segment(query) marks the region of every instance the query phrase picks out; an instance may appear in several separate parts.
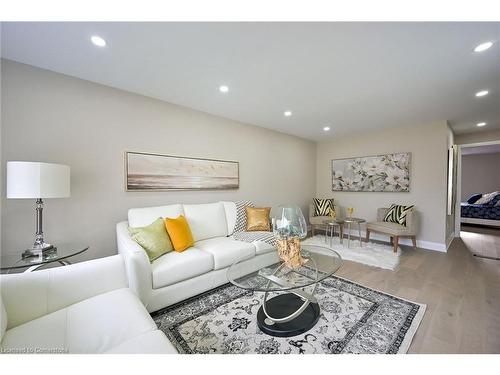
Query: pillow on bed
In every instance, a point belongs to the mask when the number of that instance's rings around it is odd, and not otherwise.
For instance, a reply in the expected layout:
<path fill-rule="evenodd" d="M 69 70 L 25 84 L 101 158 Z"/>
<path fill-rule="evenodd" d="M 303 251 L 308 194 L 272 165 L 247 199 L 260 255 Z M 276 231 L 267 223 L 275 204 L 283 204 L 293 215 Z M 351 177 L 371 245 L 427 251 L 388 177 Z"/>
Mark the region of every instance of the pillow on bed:
<path fill-rule="evenodd" d="M 482 193 L 478 193 L 480 194 L 475 194 L 469 197 L 467 201 L 468 204 L 473 204 L 479 199 L 482 197 Z"/>
<path fill-rule="evenodd" d="M 475 202 L 475 204 L 482 205 L 495 205 L 498 198 L 497 197 L 499 194 L 498 190 L 494 192 L 487 194 L 485 194 L 479 199 Z"/>

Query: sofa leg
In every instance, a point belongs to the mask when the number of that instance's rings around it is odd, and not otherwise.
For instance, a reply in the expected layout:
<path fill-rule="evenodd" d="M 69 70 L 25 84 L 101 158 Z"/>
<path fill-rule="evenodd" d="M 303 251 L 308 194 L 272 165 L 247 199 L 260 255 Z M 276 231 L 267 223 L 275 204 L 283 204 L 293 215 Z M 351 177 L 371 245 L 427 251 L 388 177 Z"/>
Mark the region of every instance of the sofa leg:
<path fill-rule="evenodd" d="M 411 239 L 412 239 L 413 247 L 415 248 L 417 247 L 416 240 L 416 236 L 412 236 Z"/>
<path fill-rule="evenodd" d="M 370 236 L 370 232 L 367 228 L 366 233 L 366 241 L 368 244 Z"/>
<path fill-rule="evenodd" d="M 394 253 L 396 253 L 398 248 L 399 237 L 397 236 L 395 236 L 393 241 L 394 245 Z"/>

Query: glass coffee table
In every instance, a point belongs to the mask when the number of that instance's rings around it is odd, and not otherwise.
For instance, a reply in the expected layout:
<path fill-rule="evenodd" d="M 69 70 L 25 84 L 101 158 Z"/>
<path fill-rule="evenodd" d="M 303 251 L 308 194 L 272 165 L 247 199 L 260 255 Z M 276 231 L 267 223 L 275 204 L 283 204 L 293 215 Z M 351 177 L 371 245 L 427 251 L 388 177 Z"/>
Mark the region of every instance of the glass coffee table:
<path fill-rule="evenodd" d="M 298 269 L 292 269 L 279 260 L 276 250 L 276 263 L 245 275 L 248 266 L 243 263 L 249 258 L 240 259 L 231 265 L 227 272 L 227 277 L 232 284 L 243 289 L 259 292 L 264 292 L 264 298 L 261 306 L 257 314 L 257 320 L 258 326 L 263 332 L 272 336 L 283 337 L 295 336 L 310 330 L 317 322 L 320 315 L 319 305 L 314 295 L 319 282 L 330 276 L 340 268 L 342 260 L 338 253 L 328 248 L 310 245 L 302 245 L 301 250 L 302 256 L 308 262 Z"/>

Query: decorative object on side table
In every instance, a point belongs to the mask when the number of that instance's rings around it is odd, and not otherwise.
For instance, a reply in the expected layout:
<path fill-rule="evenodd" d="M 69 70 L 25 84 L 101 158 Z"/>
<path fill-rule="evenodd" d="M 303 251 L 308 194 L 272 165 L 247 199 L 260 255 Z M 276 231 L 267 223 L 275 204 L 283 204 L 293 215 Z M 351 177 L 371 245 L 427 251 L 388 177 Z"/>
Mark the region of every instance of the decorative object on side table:
<path fill-rule="evenodd" d="M 277 241 L 278 254 L 281 260 L 289 267 L 293 269 L 300 267 L 306 263 L 306 261 L 301 255 L 301 249 L 300 240 L 306 237 L 307 233 L 307 227 L 305 219 L 300 208 L 296 206 L 280 206 L 281 219 L 273 218 L 273 231 Z"/>
<path fill-rule="evenodd" d="M 31 162 L 11 161 L 7 163 L 7 198 L 12 199 L 36 199 L 36 231 L 34 245 L 23 253 L 23 257 L 40 256 L 44 252 L 53 249 L 54 246 L 44 241 L 43 232 L 43 199 L 48 198 L 62 198 L 70 196 L 70 167 L 65 165 L 39 162 Z"/>

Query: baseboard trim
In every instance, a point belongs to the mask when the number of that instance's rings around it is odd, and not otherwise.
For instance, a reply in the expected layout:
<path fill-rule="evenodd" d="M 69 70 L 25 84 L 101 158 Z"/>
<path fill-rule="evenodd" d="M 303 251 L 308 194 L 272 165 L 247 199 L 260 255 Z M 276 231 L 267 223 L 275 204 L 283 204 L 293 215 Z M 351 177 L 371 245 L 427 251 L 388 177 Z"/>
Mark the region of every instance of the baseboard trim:
<path fill-rule="evenodd" d="M 429 241 L 419 240 L 417 238 L 417 247 L 428 250 L 430 250 L 447 253 L 447 244 L 443 243 L 438 243 Z M 384 235 L 372 232 L 370 234 L 370 239 L 372 239 L 390 244 L 390 240 L 389 236 Z M 398 243 L 402 245 L 407 245 L 413 247 L 411 239 L 405 238 L 401 238 Z M 351 228 L 350 232 L 352 237 L 353 235 L 357 239 L 358 234 L 358 230 Z M 362 239 L 366 238 L 366 230 L 361 230 Z M 344 234 L 347 234 L 347 231 L 345 227 Z"/>

